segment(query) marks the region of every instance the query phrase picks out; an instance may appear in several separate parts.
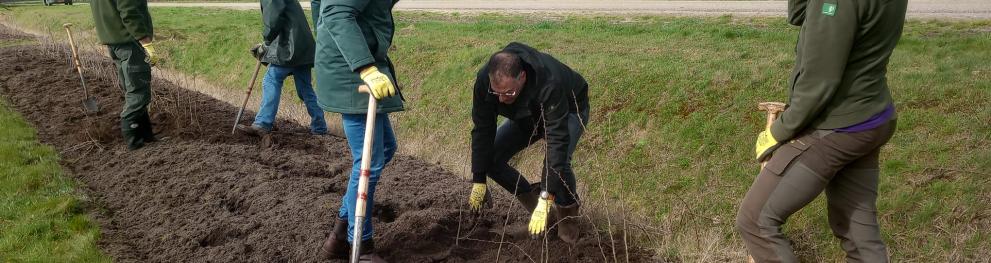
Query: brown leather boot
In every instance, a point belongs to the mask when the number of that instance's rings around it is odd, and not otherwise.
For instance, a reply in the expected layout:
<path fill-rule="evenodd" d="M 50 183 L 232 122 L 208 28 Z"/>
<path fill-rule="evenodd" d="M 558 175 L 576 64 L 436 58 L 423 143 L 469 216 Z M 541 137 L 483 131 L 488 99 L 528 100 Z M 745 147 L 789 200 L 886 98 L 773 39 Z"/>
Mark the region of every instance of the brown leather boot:
<path fill-rule="evenodd" d="M 331 259 L 335 258 L 339 259 L 348 257 L 349 251 L 349 245 L 347 241 L 347 232 L 348 222 L 345 220 L 337 219 L 333 230 L 323 244 L 320 251 L 320 259 Z"/>
<path fill-rule="evenodd" d="M 557 223 L 558 231 L 558 236 L 564 241 L 571 244 L 576 244 L 580 236 L 579 217 L 578 219 L 580 205 L 576 201 L 575 203 L 567 206 L 562 206 L 555 204 L 554 215 L 555 213 L 556 217 L 562 221 Z"/>

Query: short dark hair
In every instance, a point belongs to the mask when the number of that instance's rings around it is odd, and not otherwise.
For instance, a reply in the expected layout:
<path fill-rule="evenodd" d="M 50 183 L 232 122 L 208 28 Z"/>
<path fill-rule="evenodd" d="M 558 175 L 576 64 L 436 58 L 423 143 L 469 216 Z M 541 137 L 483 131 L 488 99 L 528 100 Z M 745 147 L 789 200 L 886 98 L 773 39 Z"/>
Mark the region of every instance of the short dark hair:
<path fill-rule="evenodd" d="M 518 77 L 523 69 L 521 59 L 518 55 L 505 51 L 501 51 L 492 55 L 489 60 L 487 66 L 490 78 L 498 75 L 502 75 L 512 77 Z"/>

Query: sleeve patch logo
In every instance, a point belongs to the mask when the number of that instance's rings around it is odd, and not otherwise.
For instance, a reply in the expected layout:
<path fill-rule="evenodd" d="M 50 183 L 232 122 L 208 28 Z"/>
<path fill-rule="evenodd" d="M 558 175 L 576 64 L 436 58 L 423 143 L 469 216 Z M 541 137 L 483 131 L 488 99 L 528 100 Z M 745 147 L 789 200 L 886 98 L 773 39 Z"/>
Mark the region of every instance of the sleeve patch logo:
<path fill-rule="evenodd" d="M 836 12 L 837 8 L 836 4 L 830 3 L 824 3 L 822 7 L 822 14 L 828 16 L 834 16 Z"/>

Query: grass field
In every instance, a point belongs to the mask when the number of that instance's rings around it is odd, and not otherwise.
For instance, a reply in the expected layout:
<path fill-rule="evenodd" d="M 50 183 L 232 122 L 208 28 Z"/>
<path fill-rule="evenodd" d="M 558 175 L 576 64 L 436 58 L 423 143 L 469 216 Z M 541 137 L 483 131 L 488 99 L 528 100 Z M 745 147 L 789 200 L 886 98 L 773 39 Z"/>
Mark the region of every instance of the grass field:
<path fill-rule="evenodd" d="M 758 164 L 752 160 L 753 140 L 765 121 L 755 105 L 760 101 L 787 100 L 786 79 L 792 67 L 797 29 L 786 24 L 783 19 L 724 17 L 709 18 L 546 16 L 469 15 L 397 12 L 396 50 L 392 53 L 409 110 L 393 117 L 403 152 L 446 165 L 454 171 L 465 171 L 468 160 L 470 90 L 474 74 L 490 54 L 511 41 L 525 42 L 560 59 L 584 75 L 590 83 L 592 117 L 573 163 L 585 197 L 601 211 L 629 210 L 630 221 L 646 222 L 642 230 L 630 231 L 645 246 L 670 259 L 685 261 L 742 260 L 744 252 L 733 225 L 736 208 L 757 172 Z M 991 21 L 910 21 L 890 62 L 888 78 L 898 107 L 898 132 L 883 152 L 879 205 L 882 229 L 894 261 L 980 261 L 991 257 L 991 151 L 991 105 Z M 204 78 L 218 85 L 238 90 L 248 79 L 252 60 L 245 51 L 260 40 L 260 16 L 258 11 L 181 8 L 153 8 L 157 38 L 166 61 L 160 65 Z M 839 261 L 844 257 L 826 222 L 825 206 L 821 198 L 791 218 L 786 230 L 805 261 Z M 61 33 L 61 23 L 74 22 L 80 31 L 93 31 L 88 7 L 19 7 L 3 12 L 6 21 L 37 31 Z M 517 162 L 526 174 L 535 175 L 540 160 L 538 150 L 528 150 Z"/>
<path fill-rule="evenodd" d="M 87 215 L 73 181 L 64 175 L 60 166 L 58 153 L 52 148 L 38 143 L 34 129 L 15 113 L 10 110 L 5 102 L 0 101 L 0 171 L 0 262 L 110 262 L 110 259 L 102 254 L 96 245 L 100 233 L 99 228 Z"/>

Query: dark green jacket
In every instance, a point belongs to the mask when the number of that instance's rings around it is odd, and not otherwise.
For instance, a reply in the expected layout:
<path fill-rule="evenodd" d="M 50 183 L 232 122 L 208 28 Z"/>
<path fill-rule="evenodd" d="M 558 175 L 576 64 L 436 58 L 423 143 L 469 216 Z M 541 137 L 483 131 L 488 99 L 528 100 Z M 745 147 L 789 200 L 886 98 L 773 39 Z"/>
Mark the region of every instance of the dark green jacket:
<path fill-rule="evenodd" d="M 519 127 L 535 127 L 535 132 L 544 134 L 547 142 L 546 161 L 551 170 L 569 174 L 573 172 L 568 161 L 568 145 L 571 140 L 568 125 L 568 113 L 588 112 L 588 84 L 581 75 L 548 54 L 540 52 L 524 44 L 514 42 L 502 49 L 520 57 L 523 62 L 523 67 L 527 74 L 527 80 L 513 104 L 500 103 L 497 95 L 490 94 L 489 68 L 485 66 L 478 71 L 473 91 L 472 119 L 474 126 L 472 130 L 472 174 L 488 173 L 493 163 L 494 142 L 497 125 L 497 116 L 502 116 L 519 123 Z M 529 129 L 523 134 L 531 134 Z"/>
<path fill-rule="evenodd" d="M 390 47 L 395 27 L 393 22 L 392 9 L 395 3 L 391 0 L 322 0 L 320 8 L 320 16 L 318 20 L 316 61 L 315 59 L 316 84 L 315 88 L 319 106 L 326 111 L 348 114 L 363 114 L 367 112 L 368 94 L 357 93 L 357 87 L 363 83 L 358 71 L 366 66 L 373 65 L 397 83 L 391 61 L 387 54 Z M 379 100 L 378 112 L 383 113 L 394 112 L 403 110 L 403 103 L 400 95 Z"/>
<path fill-rule="evenodd" d="M 790 91 L 789 106 L 772 125 L 771 132 L 776 141 L 787 141 L 803 130 L 810 128 L 821 129 L 833 129 L 847 127 L 864 121 L 879 113 L 893 102 L 886 80 L 886 74 L 889 58 L 901 35 L 906 12 L 907 0 L 789 0 L 789 22 L 801 27 L 796 52 L 796 63 L 790 79 Z"/>
<path fill-rule="evenodd" d="M 90 5 L 94 20 L 95 27 L 99 38 L 102 44 L 121 44 L 136 41 L 146 37 L 153 36 L 153 31 L 152 20 L 148 8 L 146 0 L 92 0 Z"/>
<path fill-rule="evenodd" d="M 313 65 L 315 50 L 314 39 L 302 8 L 297 0 L 261 0 L 261 7 L 263 23 L 263 36 L 265 48 L 265 52 L 260 61 L 280 66 L 291 67 Z"/>

